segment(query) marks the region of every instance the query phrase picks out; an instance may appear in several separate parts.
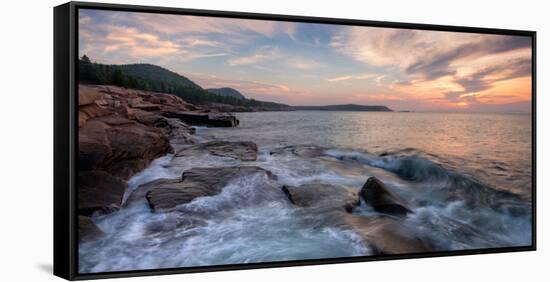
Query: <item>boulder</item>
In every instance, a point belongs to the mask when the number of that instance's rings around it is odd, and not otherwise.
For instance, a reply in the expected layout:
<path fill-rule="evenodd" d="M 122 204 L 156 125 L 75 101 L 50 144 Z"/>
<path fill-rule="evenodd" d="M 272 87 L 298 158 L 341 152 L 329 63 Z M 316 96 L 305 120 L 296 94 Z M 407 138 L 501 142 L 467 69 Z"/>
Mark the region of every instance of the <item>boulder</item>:
<path fill-rule="evenodd" d="M 147 127 L 140 124 L 135 125 L 114 127 L 108 129 L 107 133 L 110 141 L 110 145 L 114 154 L 109 158 L 107 163 L 104 164 L 105 170 L 112 172 L 114 175 L 123 179 L 128 179 L 136 173 L 146 168 L 152 160 L 172 152 L 172 148 L 167 137 L 155 128 Z"/>
<path fill-rule="evenodd" d="M 161 106 L 157 104 L 147 103 L 136 103 L 134 104 L 130 104 L 131 109 L 132 108 L 139 109 L 145 111 L 159 111 L 161 108 Z"/>
<path fill-rule="evenodd" d="M 120 207 L 125 191 L 126 193 L 127 186 L 126 182 L 119 179 L 104 171 L 80 171 L 78 177 L 78 212 L 82 215 L 90 215 L 97 211 L 104 213 L 107 213 L 116 210 Z"/>
<path fill-rule="evenodd" d="M 358 206 L 360 202 L 358 193 L 354 189 L 328 184 L 305 184 L 298 187 L 288 186 L 284 185 L 282 189 L 292 203 L 298 206 L 311 208 L 312 207 L 316 208 L 342 210 L 350 212 L 354 207 Z"/>
<path fill-rule="evenodd" d="M 390 191 L 385 185 L 385 184 L 375 177 L 369 177 L 366 182 L 361 189 L 360 194 L 364 201 L 368 204 L 373 207 L 373 209 L 379 212 L 393 215 L 402 216 L 412 212 L 407 206 L 404 201 Z"/>
<path fill-rule="evenodd" d="M 183 144 L 190 144 L 194 143 L 194 138 L 191 136 L 196 132 L 195 128 L 184 123 L 177 119 L 172 118 L 168 118 L 156 113 L 147 112 L 142 110 L 136 109 L 128 109 L 128 117 L 133 120 L 137 121 L 146 125 L 151 126 L 158 128 L 169 138 L 172 143 Z"/>
<path fill-rule="evenodd" d="M 115 96 L 128 99 L 131 98 L 137 98 L 142 91 L 133 89 L 130 89 L 122 87 L 111 85 L 95 85 L 91 87 L 93 87 L 98 91 L 108 94 L 112 96 Z"/>
<path fill-rule="evenodd" d="M 150 113 L 144 110 L 159 110 L 160 106 L 144 101 L 141 96 L 148 97 L 152 95 L 159 96 L 163 95 L 112 86 L 79 85 L 79 165 L 79 169 L 87 171 L 100 170 L 105 171 L 116 177 L 126 180 L 134 174 L 144 169 L 152 160 L 168 153 L 172 152 L 169 137 L 177 135 L 181 138 L 188 138 L 189 127 L 175 122 L 157 122 L 166 118 L 157 113 Z M 177 101 L 177 97 L 170 95 L 169 101 Z M 181 101 L 179 106 L 185 106 L 185 102 Z M 131 108 L 132 104 L 135 108 Z"/>
<path fill-rule="evenodd" d="M 139 195 L 144 195 L 152 209 L 156 211 L 162 211 L 172 209 L 179 205 L 190 202 L 198 197 L 212 196 L 220 193 L 230 180 L 240 177 L 249 176 L 255 174 L 260 173 L 271 179 L 277 178 L 271 172 L 258 167 L 248 166 L 243 166 L 239 167 L 201 168 L 193 168 L 184 172 L 181 178 L 175 179 L 161 179 L 143 185 L 137 188 L 129 198 L 132 202 L 140 199 Z"/>
<path fill-rule="evenodd" d="M 193 168 L 182 173 L 182 180 L 186 181 L 190 181 L 207 185 L 224 185 L 231 180 L 238 177 L 248 176 L 254 174 L 259 173 L 263 174 L 270 179 L 276 180 L 278 178 L 269 171 L 259 167 L 253 166 L 234 166 L 236 167 Z"/>
<path fill-rule="evenodd" d="M 105 233 L 92 221 L 90 217 L 84 216 L 78 216 L 78 235 L 79 241 L 80 243 L 89 242 L 96 240 L 105 235 Z"/>
<path fill-rule="evenodd" d="M 238 119 L 234 115 L 227 113 L 212 113 L 190 112 L 183 112 L 167 111 L 163 113 L 163 115 L 170 118 L 175 118 L 180 120 L 190 125 L 202 126 L 213 127 L 236 127 L 239 123 Z"/>
<path fill-rule="evenodd" d="M 159 119 L 155 124 L 155 126 L 162 129 L 164 133 L 168 136 L 172 142 L 180 144 L 185 144 L 194 143 L 192 135 L 195 134 L 196 130 L 195 128 L 184 123 L 176 119 L 165 118 L 163 119 Z"/>
<path fill-rule="evenodd" d="M 343 217 L 344 222 L 357 234 L 370 245 L 377 254 L 403 254 L 424 253 L 433 251 L 432 247 L 426 242 L 417 236 L 414 231 L 408 228 L 395 219 L 386 216 L 374 217 L 361 216 L 346 214 Z"/>
<path fill-rule="evenodd" d="M 186 102 L 176 95 L 164 93 L 148 92 L 143 91 L 141 92 L 146 95 L 140 95 L 144 101 L 154 104 L 158 104 L 163 106 L 163 108 L 167 106 L 172 109 L 177 109 L 181 111 L 193 111 L 198 109 L 198 107 L 192 104 Z"/>
<path fill-rule="evenodd" d="M 104 94 L 102 92 L 98 91 L 96 87 L 85 85 L 79 85 L 78 96 L 78 105 L 80 106 L 92 104 L 97 100 L 99 100 L 103 99 Z"/>
<path fill-rule="evenodd" d="M 351 214 L 352 209 L 359 205 L 359 195 L 353 189 L 327 184 L 307 184 L 297 187 L 283 186 L 283 191 L 288 197 L 293 204 L 304 208 L 304 212 L 316 215 L 322 214 L 324 219 L 319 223 L 313 223 L 323 226 L 329 226 L 344 229 L 349 229 L 355 233 L 378 254 L 398 254 L 427 252 L 432 251 L 431 246 L 417 236 L 414 231 L 402 224 L 400 218 L 385 216 L 367 216 Z"/>
<path fill-rule="evenodd" d="M 223 112 L 253 112 L 257 111 L 256 108 L 241 106 L 225 104 L 217 103 L 209 103 L 208 108 L 214 111 Z"/>
<path fill-rule="evenodd" d="M 96 118 L 85 123 L 79 130 L 79 168 L 82 170 L 103 170 L 108 172 L 113 175 L 122 179 L 127 179 L 137 172 L 142 170 L 154 159 L 164 155 L 172 151 L 169 140 L 159 129 L 129 120 L 121 116 L 116 115 L 112 115 L 107 117 Z"/>
<path fill-rule="evenodd" d="M 181 204 L 187 203 L 198 197 L 210 196 L 215 195 L 221 192 L 221 188 L 214 186 L 205 186 L 190 182 L 183 181 L 180 179 L 165 179 L 162 181 L 157 181 L 153 187 L 148 187 L 148 191 L 145 196 L 151 208 L 156 211 L 162 210 L 171 209 Z"/>
<path fill-rule="evenodd" d="M 258 149 L 256 144 L 252 142 L 245 141 L 237 142 L 217 141 L 213 141 L 207 143 L 206 147 L 210 154 L 217 156 L 228 157 L 239 159 L 243 161 L 256 161 Z"/>
<path fill-rule="evenodd" d="M 208 173 L 204 170 L 200 171 L 191 170 L 187 172 L 193 175 L 188 179 L 166 179 L 158 181 L 151 185 L 147 185 L 141 189 L 145 189 L 149 190 L 145 196 L 151 208 L 157 211 L 171 209 L 178 205 L 190 202 L 197 197 L 212 196 L 220 193 L 224 185 L 226 185 L 228 180 L 233 177 L 242 176 L 243 174 L 236 171 L 223 169 L 210 169 Z"/>
<path fill-rule="evenodd" d="M 79 153 L 78 157 L 79 159 L 79 170 L 83 171 L 90 170 L 101 169 L 102 164 L 104 164 L 109 157 L 114 154 L 110 145 L 110 141 L 106 133 L 107 129 L 109 126 L 101 122 L 87 122 L 83 127 L 79 129 L 78 147 Z"/>
<path fill-rule="evenodd" d="M 308 158 L 312 158 L 319 157 L 324 155 L 325 149 L 320 147 L 308 145 L 293 145 L 284 147 L 281 148 L 277 148 L 271 151 L 270 150 L 270 155 L 290 154 L 302 157 Z"/>
<path fill-rule="evenodd" d="M 110 115 L 113 113 L 104 109 L 98 105 L 96 104 L 87 104 L 79 107 L 78 116 L 78 124 L 80 128 L 84 123 L 93 118 Z"/>
<path fill-rule="evenodd" d="M 157 179 L 146 183 L 141 185 L 135 189 L 131 190 L 131 191 L 123 204 L 123 207 L 127 207 L 146 199 L 146 194 L 150 191 L 156 188 L 163 187 L 172 181 L 180 180 L 176 179 L 160 178 L 162 179 Z"/>
<path fill-rule="evenodd" d="M 432 249 L 430 245 L 416 235 L 415 231 L 409 228 L 403 224 L 400 218 L 385 216 L 367 216 L 351 214 L 353 208 L 359 205 L 359 195 L 354 189 L 328 184 L 313 184 L 306 184 L 296 187 L 286 185 L 282 187 L 283 191 L 294 205 L 305 208 L 304 212 L 317 215 L 322 214 L 324 219 L 320 224 L 323 226 L 331 226 L 337 228 L 348 229 L 359 235 L 361 239 L 373 249 L 376 254 L 404 254 L 430 252 Z"/>
<path fill-rule="evenodd" d="M 207 152 L 212 155 L 224 157 L 228 157 L 245 161 L 255 161 L 257 157 L 257 153 L 258 149 L 256 144 L 252 142 L 244 141 L 235 142 L 225 141 L 213 141 L 199 144 L 190 147 L 184 148 L 177 152 L 175 156 L 180 157 L 188 156 L 202 153 L 203 152 Z"/>

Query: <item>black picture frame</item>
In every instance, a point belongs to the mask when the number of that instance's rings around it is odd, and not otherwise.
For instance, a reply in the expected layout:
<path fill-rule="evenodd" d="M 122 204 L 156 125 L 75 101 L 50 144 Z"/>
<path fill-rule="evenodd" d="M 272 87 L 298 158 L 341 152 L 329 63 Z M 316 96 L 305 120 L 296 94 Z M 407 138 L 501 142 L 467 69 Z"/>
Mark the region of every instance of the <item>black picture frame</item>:
<path fill-rule="evenodd" d="M 250 269 L 311 265 L 435 257 L 496 253 L 536 250 L 536 77 L 536 32 L 532 31 L 424 24 L 315 17 L 205 10 L 112 4 L 82 2 L 70 2 L 54 8 L 54 264 L 54 275 L 70 280 L 78 280 L 121 277 L 157 275 Z M 77 201 L 77 182 L 78 132 L 77 117 L 78 101 L 76 77 L 78 76 L 78 11 L 81 7 L 102 10 L 140 12 L 218 17 L 268 20 L 362 26 L 471 33 L 511 35 L 531 37 L 532 46 L 532 109 L 531 113 L 532 131 L 532 246 L 509 247 L 451 251 L 443 251 L 415 254 L 383 255 L 356 257 L 321 259 L 207 266 L 83 274 L 78 274 L 78 237 L 76 205 Z"/>

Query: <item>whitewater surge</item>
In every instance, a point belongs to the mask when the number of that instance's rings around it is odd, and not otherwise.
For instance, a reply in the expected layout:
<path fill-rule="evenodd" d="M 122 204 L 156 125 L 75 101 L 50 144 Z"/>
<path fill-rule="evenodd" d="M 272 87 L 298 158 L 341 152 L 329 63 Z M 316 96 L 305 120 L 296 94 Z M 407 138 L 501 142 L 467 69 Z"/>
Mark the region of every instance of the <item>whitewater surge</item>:
<path fill-rule="evenodd" d="M 158 179 L 179 177 L 183 171 L 197 167 L 257 166 L 272 172 L 277 178 L 271 179 L 262 174 L 232 179 L 216 196 L 198 198 L 167 213 L 153 213 L 145 200 L 125 204 L 121 210 L 107 215 L 94 215 L 93 220 L 107 235 L 96 241 L 79 244 L 79 271 L 83 273 L 263 262 L 299 260 L 373 255 L 374 251 L 352 230 L 326 225 L 325 215 L 308 212 L 292 204 L 281 190 L 282 185 L 298 186 L 311 183 L 333 184 L 359 190 L 369 176 L 375 176 L 387 185 L 390 190 L 406 201 L 413 212 L 398 220 L 418 237 L 428 241 L 435 251 L 472 249 L 531 245 L 531 204 L 525 197 L 484 182 L 475 176 L 438 162 L 421 151 L 413 149 L 380 154 L 370 153 L 363 150 L 315 145 L 295 144 L 261 136 L 262 140 L 254 139 L 246 133 L 255 129 L 242 122 L 243 129 L 199 129 L 197 134 L 207 139 L 217 136 L 221 139 L 249 138 L 259 144 L 258 160 L 245 162 L 231 158 L 214 156 L 207 153 L 185 157 L 176 157 L 170 154 L 153 161 L 150 166 L 130 179 L 125 199 L 140 185 Z M 360 205 L 352 210 L 353 214 L 371 216 L 380 215 L 362 200 Z"/>
<path fill-rule="evenodd" d="M 312 259 L 370 255 L 371 251 L 354 232 L 323 226 L 323 215 L 313 215 L 305 213 L 291 204 L 280 189 L 281 184 L 258 174 L 252 177 L 238 178 L 227 184 L 220 194 L 210 197 L 203 197 L 178 207 L 177 211 L 165 213 L 153 213 L 144 200 L 112 214 L 94 217 L 94 221 L 108 235 L 97 241 L 80 245 L 80 269 L 82 273 L 193 266 Z M 156 160 L 146 169 L 129 180 L 130 191 L 141 184 L 160 178 L 177 177 L 182 171 L 191 167 L 212 165 L 221 166 L 231 166 L 240 162 L 233 159 L 216 156 L 192 158 L 185 161 L 169 155 Z M 282 166 L 276 168 L 277 159 L 269 156 L 269 152 L 261 149 L 259 160 L 246 165 L 262 165 L 267 169 L 272 168 L 284 184 L 300 184 L 310 182 L 330 180 L 335 183 L 345 178 L 322 170 L 312 171 L 302 177 L 296 177 L 296 171 L 292 167 L 292 160 L 288 156 L 281 159 Z"/>
<path fill-rule="evenodd" d="M 442 183 L 443 168 L 418 168 L 420 176 L 410 178 L 419 183 L 411 183 L 412 190 L 403 188 L 402 181 L 366 167 L 363 173 L 353 172 L 341 174 L 327 166 L 327 160 L 334 158 L 332 165 L 336 169 L 340 162 L 364 162 L 368 165 L 398 172 L 407 163 L 404 159 L 383 160 L 376 157 L 354 152 L 327 150 L 321 159 L 305 158 L 290 154 L 271 155 L 272 148 L 260 148 L 259 159 L 246 165 L 256 165 L 272 171 L 278 178 L 277 182 L 258 175 L 251 177 L 237 179 L 227 184 L 219 195 L 199 198 L 189 203 L 180 206 L 177 211 L 166 213 L 152 213 L 145 200 L 112 214 L 95 217 L 95 222 L 108 235 L 97 242 L 82 244 L 80 248 L 80 272 L 97 272 L 257 262 L 297 260 L 370 255 L 371 251 L 352 231 L 323 226 L 323 215 L 304 214 L 302 210 L 291 205 L 280 189 L 281 184 L 298 186 L 307 183 L 329 183 L 343 185 L 359 189 L 367 176 L 376 175 L 412 205 L 414 212 L 403 221 L 420 236 L 432 242 L 436 250 L 454 250 L 530 244 L 530 237 L 525 231 L 530 229 L 528 206 L 520 207 L 517 215 L 505 209 L 484 206 L 468 207 L 468 199 L 444 202 L 451 190 Z M 141 184 L 160 178 L 172 178 L 193 167 L 237 165 L 241 162 L 230 158 L 210 156 L 202 156 L 185 160 L 169 155 L 156 160 L 145 170 L 129 180 L 130 191 Z M 377 214 L 363 202 L 353 213 L 365 215 Z"/>

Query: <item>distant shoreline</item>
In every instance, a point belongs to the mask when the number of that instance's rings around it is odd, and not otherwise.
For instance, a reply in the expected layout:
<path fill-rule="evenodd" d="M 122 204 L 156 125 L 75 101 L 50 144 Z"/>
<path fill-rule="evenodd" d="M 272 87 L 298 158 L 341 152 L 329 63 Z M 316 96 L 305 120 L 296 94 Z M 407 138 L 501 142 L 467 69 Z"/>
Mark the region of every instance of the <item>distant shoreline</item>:
<path fill-rule="evenodd" d="M 362 111 L 383 112 L 394 112 L 390 108 L 380 105 L 368 105 L 346 104 L 341 105 L 337 105 L 315 106 L 292 106 L 290 107 L 296 110 L 313 111 Z"/>
<path fill-rule="evenodd" d="M 225 111 L 232 113 L 253 113 L 276 112 L 363 112 L 386 113 L 391 113 L 414 114 L 471 114 L 478 115 L 476 114 L 487 115 L 531 115 L 531 113 L 525 112 L 470 112 L 466 111 L 462 112 L 456 111 L 392 111 L 377 111 L 355 110 L 313 110 L 291 109 L 285 108 L 283 109 L 267 109 L 244 111 Z"/>

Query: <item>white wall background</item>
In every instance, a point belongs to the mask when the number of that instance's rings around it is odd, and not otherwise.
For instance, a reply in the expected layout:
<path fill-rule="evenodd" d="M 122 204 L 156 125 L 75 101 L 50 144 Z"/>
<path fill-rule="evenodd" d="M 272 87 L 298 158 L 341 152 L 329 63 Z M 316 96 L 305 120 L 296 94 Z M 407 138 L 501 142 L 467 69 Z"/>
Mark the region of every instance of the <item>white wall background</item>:
<path fill-rule="evenodd" d="M 545 205 L 550 204 L 549 194 L 546 189 L 550 183 L 550 168 L 545 165 L 550 158 L 550 151 L 546 145 L 550 142 L 550 132 L 544 122 L 550 122 L 550 96 L 545 95 L 549 85 L 550 63 L 545 51 L 550 50 L 550 24 L 547 1 L 516 0 L 512 1 L 497 0 L 485 1 L 456 0 L 452 1 L 394 0 L 359 1 L 355 0 L 315 1 L 279 0 L 275 1 L 233 0 L 191 0 L 187 1 L 165 0 L 120 0 L 103 2 L 268 13 L 421 23 L 534 30 L 538 32 L 538 195 L 538 251 L 531 252 L 346 264 L 194 274 L 133 278 L 124 281 L 220 281 L 229 282 L 264 281 L 340 281 L 344 280 L 367 281 L 393 280 L 400 281 L 539 281 L 550 276 L 548 269 L 550 258 L 548 235 L 549 210 Z M 34 1 L 12 0 L 2 2 L 0 31 L 0 151 L 0 281 L 61 281 L 51 274 L 52 256 L 52 184 L 53 108 L 52 101 L 53 7 L 63 1 Z"/>

